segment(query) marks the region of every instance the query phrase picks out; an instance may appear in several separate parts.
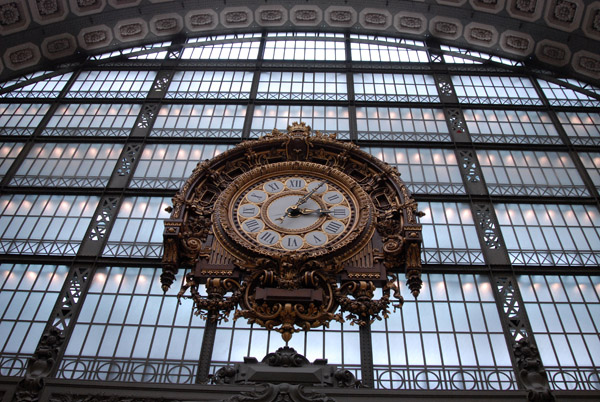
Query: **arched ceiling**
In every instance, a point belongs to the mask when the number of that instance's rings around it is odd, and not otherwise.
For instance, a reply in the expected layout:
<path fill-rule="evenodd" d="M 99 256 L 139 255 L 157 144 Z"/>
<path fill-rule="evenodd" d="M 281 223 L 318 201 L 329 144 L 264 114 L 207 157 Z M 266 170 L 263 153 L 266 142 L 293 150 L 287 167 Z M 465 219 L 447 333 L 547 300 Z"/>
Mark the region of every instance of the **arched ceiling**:
<path fill-rule="evenodd" d="M 174 0 L 0 0 L 0 82 L 31 71 L 50 67 L 54 64 L 89 55 L 170 39 L 175 36 L 195 36 L 246 31 L 259 31 L 263 29 L 342 31 L 409 37 L 415 39 L 435 39 L 439 42 L 529 62 L 535 65 L 580 77 L 591 83 L 600 83 L 600 1 L 568 0 L 372 0 L 306 1 L 276 0 L 250 1 L 234 0 L 196 1 Z"/>

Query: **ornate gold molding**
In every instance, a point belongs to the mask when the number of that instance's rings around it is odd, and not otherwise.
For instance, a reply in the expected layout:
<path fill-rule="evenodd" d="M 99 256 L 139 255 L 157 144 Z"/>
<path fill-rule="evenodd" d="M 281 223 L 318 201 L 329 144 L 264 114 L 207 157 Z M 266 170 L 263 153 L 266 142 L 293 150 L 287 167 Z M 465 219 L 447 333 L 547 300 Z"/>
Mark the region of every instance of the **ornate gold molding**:
<path fill-rule="evenodd" d="M 284 132 L 277 130 L 257 140 L 244 142 L 210 160 L 199 163 L 180 191 L 174 196 L 170 219 L 165 222 L 162 286 L 166 290 L 173 282 L 180 267 L 188 272 L 179 296 L 193 298 L 197 315 L 216 320 L 225 319 L 235 309 L 234 319 L 242 318 L 280 332 L 286 341 L 296 332 L 328 324 L 332 320 L 348 320 L 361 326 L 386 316 L 393 297 L 398 301 L 394 308 L 403 304 L 396 284 L 396 273 L 405 272 L 412 295 L 418 296 L 421 286 L 421 267 L 420 254 L 422 238 L 417 205 L 396 169 L 360 150 L 354 143 L 338 141 L 334 136 L 314 132 L 304 123 L 294 123 Z M 352 213 L 347 233 L 325 247 L 307 247 L 294 251 L 265 247 L 244 237 L 231 215 L 243 191 L 253 184 L 283 172 L 303 172 L 324 181 L 329 180 L 348 195 Z M 374 296 L 377 287 L 383 295 L 377 300 Z M 302 191 L 288 193 L 301 197 Z M 206 290 L 206 294 L 200 294 L 201 284 Z"/>

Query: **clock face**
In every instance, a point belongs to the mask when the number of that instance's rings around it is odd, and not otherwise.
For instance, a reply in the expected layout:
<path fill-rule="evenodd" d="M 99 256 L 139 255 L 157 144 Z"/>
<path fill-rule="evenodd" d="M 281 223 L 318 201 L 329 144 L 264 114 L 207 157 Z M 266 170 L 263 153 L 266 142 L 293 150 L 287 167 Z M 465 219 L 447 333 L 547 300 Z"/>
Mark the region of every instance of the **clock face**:
<path fill-rule="evenodd" d="M 339 240 L 355 222 L 356 203 L 353 197 L 341 183 L 306 172 L 294 172 L 272 176 L 252 183 L 244 188 L 233 201 L 232 216 L 234 226 L 246 240 L 274 250 L 289 251 L 311 249 L 330 246 Z"/>
<path fill-rule="evenodd" d="M 216 208 L 228 222 L 223 226 L 221 216 L 215 220 L 217 237 L 229 250 L 243 248 L 267 255 L 279 255 L 290 252 L 307 252 L 315 256 L 329 254 L 337 251 L 362 235 L 367 231 L 365 222 L 370 220 L 372 209 L 368 205 L 362 206 L 368 197 L 362 195 L 358 185 L 353 186 L 353 180 L 341 173 L 330 174 L 325 167 L 309 163 L 303 168 L 290 169 L 272 168 L 267 171 L 256 171 L 246 177 L 238 178 L 234 183 L 235 190 L 228 191 L 226 195 L 217 202 Z"/>

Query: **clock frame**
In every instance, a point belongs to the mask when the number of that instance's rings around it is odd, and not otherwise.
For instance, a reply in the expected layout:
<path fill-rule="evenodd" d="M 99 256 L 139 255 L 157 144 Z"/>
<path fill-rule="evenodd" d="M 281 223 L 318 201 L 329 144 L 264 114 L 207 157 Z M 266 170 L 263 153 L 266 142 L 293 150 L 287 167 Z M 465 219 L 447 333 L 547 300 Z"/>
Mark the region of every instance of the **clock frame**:
<path fill-rule="evenodd" d="M 363 326 L 388 315 L 393 298 L 401 306 L 397 275 L 403 273 L 410 291 L 416 298 L 421 288 L 421 227 L 417 219 L 421 214 L 396 169 L 366 153 L 350 142 L 338 141 L 334 136 L 314 132 L 303 123 L 293 123 L 284 133 L 277 130 L 257 140 L 243 142 L 210 160 L 201 162 L 173 199 L 170 219 L 165 220 L 162 288 L 168 291 L 180 269 L 187 271 L 179 296 L 193 299 L 197 315 L 212 320 L 226 319 L 235 310 L 234 319 L 241 318 L 279 332 L 287 342 L 295 332 L 329 324 L 330 320 L 347 321 Z M 297 249 L 285 249 L 280 240 L 260 243 L 252 232 L 260 233 L 304 241 Z M 320 232 L 328 236 L 325 246 L 306 244 L 308 234 Z M 347 209 L 348 217 L 338 219 L 329 215 L 337 197 L 341 198 L 340 206 Z M 327 182 L 327 190 L 336 197 L 329 204 L 314 188 Z M 327 221 L 336 228 L 340 233 L 326 234 Z M 255 203 L 246 197 L 254 193 Z M 379 298 L 374 297 L 377 288 L 381 290 Z M 271 192 L 264 186 L 270 183 L 273 187 Z M 248 209 L 245 217 L 241 205 Z M 298 180 L 287 186 L 287 180 Z"/>
<path fill-rule="evenodd" d="M 231 254 L 241 260 L 248 256 L 280 258 L 288 254 L 302 254 L 304 258 L 340 259 L 346 260 L 362 249 L 372 236 L 374 230 L 374 206 L 367 193 L 350 177 L 337 169 L 306 161 L 280 162 L 253 169 L 239 176 L 221 194 L 217 199 L 212 217 L 213 231 L 218 242 Z M 322 191 L 313 193 L 297 210 L 302 212 L 304 205 L 312 205 L 312 210 L 331 210 L 331 213 L 314 213 L 287 216 L 279 223 L 270 213 L 279 201 L 289 200 L 289 208 L 304 196 L 309 194 L 311 185 L 316 188 L 320 183 Z M 283 246 L 282 241 L 287 236 L 293 236 L 295 240 L 301 238 L 303 243 L 301 247 L 291 250 Z M 240 215 L 239 211 L 243 205 L 250 210 L 255 205 L 257 213 L 247 217 Z M 289 179 L 306 183 L 297 189 L 288 187 L 286 183 Z M 333 213 L 347 208 L 348 214 L 338 219 Z M 327 237 L 321 244 L 309 244 L 310 239 Z M 269 193 L 268 184 L 280 183 Z M 254 192 L 261 192 L 265 195 L 253 199 Z M 276 241 L 268 242 L 262 241 L 261 236 Z M 298 226 L 298 221 L 307 221 L 305 226 Z"/>

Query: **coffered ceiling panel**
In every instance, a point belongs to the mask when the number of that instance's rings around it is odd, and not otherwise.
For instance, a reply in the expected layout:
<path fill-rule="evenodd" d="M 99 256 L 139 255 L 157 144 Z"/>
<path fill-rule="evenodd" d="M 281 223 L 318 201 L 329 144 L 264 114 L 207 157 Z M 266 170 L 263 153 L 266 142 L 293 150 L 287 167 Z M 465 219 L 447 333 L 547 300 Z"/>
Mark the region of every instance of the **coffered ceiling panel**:
<path fill-rule="evenodd" d="M 240 0 L 195 1 L 147 0 L 0 0 L 0 51 L 3 67 L 0 76 L 1 81 L 41 68 L 48 68 L 75 56 L 80 57 L 165 40 L 170 37 L 257 31 L 265 29 L 288 30 L 313 30 L 401 36 L 422 40 L 432 38 L 441 43 L 528 61 L 536 65 L 577 75 L 591 82 L 600 82 L 600 54 L 598 47 L 600 36 L 600 1 L 568 0 L 388 0 L 308 1 L 302 4 L 289 0 L 244 1 Z"/>

